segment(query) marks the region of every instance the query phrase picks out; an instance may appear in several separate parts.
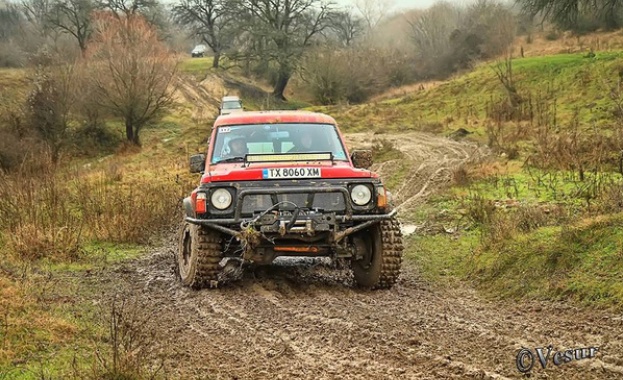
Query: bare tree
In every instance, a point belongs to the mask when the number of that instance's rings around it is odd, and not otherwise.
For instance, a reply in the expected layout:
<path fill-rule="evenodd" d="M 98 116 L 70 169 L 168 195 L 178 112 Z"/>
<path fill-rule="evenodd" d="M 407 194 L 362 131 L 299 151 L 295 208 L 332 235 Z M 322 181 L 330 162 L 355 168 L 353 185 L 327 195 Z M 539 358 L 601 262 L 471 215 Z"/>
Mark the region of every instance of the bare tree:
<path fill-rule="evenodd" d="M 437 3 L 411 22 L 413 43 L 416 47 L 417 53 L 422 59 L 433 60 L 443 56 L 451 49 L 450 36 L 460 26 L 460 10 L 455 6 L 448 3 Z"/>
<path fill-rule="evenodd" d="M 67 143 L 70 123 L 70 113 L 75 102 L 74 73 L 74 64 L 61 64 L 57 58 L 43 52 L 34 58 L 34 71 L 31 78 L 33 86 L 27 98 L 26 116 L 27 124 L 38 138 L 46 145 L 50 152 L 52 160 L 56 162 L 60 157 L 60 153 Z"/>
<path fill-rule="evenodd" d="M 51 29 L 49 23 L 49 15 L 52 7 L 51 0 L 23 0 L 21 4 L 23 11 L 23 13 L 27 20 L 34 28 L 39 36 L 45 38 L 49 37 Z"/>
<path fill-rule="evenodd" d="M 333 4 L 318 0 L 288 0 L 282 1 L 260 0 L 242 0 L 241 5 L 242 9 L 251 19 L 247 26 L 247 32 L 253 39 L 253 45 L 260 50 L 265 57 L 276 64 L 277 70 L 273 93 L 274 97 L 285 100 L 284 91 L 291 77 L 295 71 L 305 50 L 311 46 L 315 37 L 324 31 L 329 25 L 329 17 Z"/>
<path fill-rule="evenodd" d="M 332 12 L 330 19 L 330 28 L 333 32 L 339 43 L 344 46 L 351 46 L 355 40 L 363 34 L 364 30 L 364 20 L 361 18 L 353 14 L 352 9 L 345 9 L 347 10 Z"/>
<path fill-rule="evenodd" d="M 623 6 L 620 1 L 612 0 L 517 0 L 523 11 L 533 17 L 539 14 L 543 15 L 545 19 L 551 20 L 559 26 L 564 28 L 573 29 L 578 27 L 579 18 L 584 14 L 591 13 L 603 21 L 605 27 L 610 28 L 614 28 L 621 27 L 622 21 L 621 13 Z"/>
<path fill-rule="evenodd" d="M 492 58 L 505 52 L 509 45 L 514 41 L 518 25 L 518 22 L 509 6 L 498 0 L 478 0 L 467 6 L 462 23 L 461 28 L 465 33 L 477 35 L 482 39 L 481 54 L 484 58 Z"/>
<path fill-rule="evenodd" d="M 144 10 L 152 8 L 157 6 L 158 4 L 157 0 L 98 0 L 98 8 L 111 11 L 118 15 L 122 15 L 126 17 L 137 14 L 142 13 Z"/>
<path fill-rule="evenodd" d="M 48 21 L 53 27 L 58 29 L 65 33 L 69 34 L 76 39 L 83 54 L 86 50 L 88 40 L 92 33 L 93 29 L 91 19 L 92 13 L 95 9 L 95 5 L 92 0 L 53 0 L 51 7 L 51 11 L 48 17 Z"/>
<path fill-rule="evenodd" d="M 375 29 L 378 24 L 387 16 L 394 4 L 394 0 L 356 0 L 355 3 L 356 7 L 361 14 L 364 20 L 369 31 Z"/>
<path fill-rule="evenodd" d="M 85 63 L 87 65 L 96 100 L 99 106 L 124 120 L 127 140 L 140 146 L 139 133 L 146 125 L 159 117 L 162 112 L 172 105 L 172 84 L 176 69 L 176 63 L 170 56 L 166 48 L 160 41 L 154 28 L 142 16 L 118 17 L 103 13 L 97 21 L 97 32 L 89 49 Z"/>
<path fill-rule="evenodd" d="M 191 30 L 193 34 L 200 36 L 202 40 L 210 47 L 214 54 L 213 67 L 218 68 L 221 55 L 224 49 L 233 41 L 236 34 L 234 28 L 234 23 L 236 19 L 235 4 L 233 0 L 182 0 L 173 9 L 174 14 L 177 21 Z"/>
<path fill-rule="evenodd" d="M 124 17 L 128 18 L 139 15 L 151 25 L 155 26 L 162 35 L 167 30 L 167 22 L 165 12 L 161 3 L 157 0 L 96 0 L 98 9 L 110 11 L 118 17 Z"/>
<path fill-rule="evenodd" d="M 7 6 L 0 6 L 0 42 L 6 41 L 17 34 L 20 27 L 22 21 L 22 17 L 18 9 L 14 6 L 10 4 L 5 5 Z"/>

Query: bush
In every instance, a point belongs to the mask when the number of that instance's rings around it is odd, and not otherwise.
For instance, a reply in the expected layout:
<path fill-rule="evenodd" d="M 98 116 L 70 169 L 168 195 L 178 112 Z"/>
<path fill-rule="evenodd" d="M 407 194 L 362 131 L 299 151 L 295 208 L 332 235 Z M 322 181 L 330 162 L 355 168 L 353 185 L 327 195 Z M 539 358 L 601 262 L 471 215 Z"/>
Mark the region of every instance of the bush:
<path fill-rule="evenodd" d="M 342 50 L 325 49 L 314 52 L 305 58 L 303 77 L 316 101 L 322 104 L 334 104 L 344 100 L 350 103 L 361 103 L 393 86 L 404 84 L 414 79 L 412 60 L 409 56 L 395 51 L 361 47 Z"/>
<path fill-rule="evenodd" d="M 25 54 L 19 47 L 12 43 L 8 42 L 0 43 L 0 67 L 8 67 L 12 68 L 21 67 L 25 64 Z"/>
<path fill-rule="evenodd" d="M 374 162 L 381 162 L 403 158 L 402 152 L 396 148 L 395 144 L 391 141 L 386 139 L 378 139 L 373 142 L 372 149 L 371 148 Z"/>
<path fill-rule="evenodd" d="M 412 23 L 412 39 L 415 44 L 420 75 L 426 77 L 444 77 L 458 70 L 471 67 L 474 62 L 480 59 L 492 58 L 504 52 L 513 41 L 516 33 L 517 20 L 508 6 L 495 1 L 483 0 L 470 5 L 465 8 L 447 3 L 438 3 L 420 14 Z"/>
<path fill-rule="evenodd" d="M 58 171 L 53 164 L 50 156 L 36 156 L 43 168 L 24 170 L 11 174 L 0 174 L 0 230 L 4 233 L 9 249 L 23 259 L 32 260 L 44 258 L 55 260 L 67 259 L 72 260 L 79 258 L 82 244 L 88 239 L 124 243 L 146 243 L 155 234 L 177 221 L 182 187 L 174 182 L 149 180 L 131 185 L 123 182 L 123 171 L 113 163 L 103 170 L 95 173 L 83 173 L 75 171 Z"/>
<path fill-rule="evenodd" d="M 554 41 L 559 39 L 560 38 L 559 34 L 555 31 L 552 30 L 552 31 L 547 32 L 546 36 L 545 34 L 545 39 L 549 41 Z"/>

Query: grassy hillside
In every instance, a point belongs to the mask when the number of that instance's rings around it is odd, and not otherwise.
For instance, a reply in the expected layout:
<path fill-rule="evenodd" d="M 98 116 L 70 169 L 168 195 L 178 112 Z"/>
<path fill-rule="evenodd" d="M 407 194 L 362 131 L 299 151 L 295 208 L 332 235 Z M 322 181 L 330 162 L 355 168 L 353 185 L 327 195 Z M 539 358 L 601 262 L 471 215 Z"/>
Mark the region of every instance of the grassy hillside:
<path fill-rule="evenodd" d="M 364 105 L 317 108 L 333 114 L 345 129 L 351 131 L 372 130 L 380 132 L 415 130 L 447 135 L 460 127 L 475 133 L 468 138 L 491 145 L 494 155 L 488 162 L 467 166 L 454 173 L 455 184 L 408 218 L 423 228 L 409 239 L 408 256 L 422 268 L 422 274 L 432 281 L 468 280 L 485 291 L 495 296 L 547 299 L 571 299 L 594 305 L 623 305 L 623 264 L 620 241 L 623 207 L 619 153 L 621 148 L 620 130 L 623 93 L 620 81 L 623 76 L 623 51 L 612 51 L 595 54 L 564 54 L 512 60 L 513 84 L 522 100 L 516 115 L 508 112 L 509 94 L 496 74 L 496 69 L 506 70 L 503 61 L 482 64 L 473 71 L 421 90 L 416 87 L 411 93 L 397 98 Z M 440 224 L 453 233 L 428 232 L 430 224 Z"/>
<path fill-rule="evenodd" d="M 318 108 L 336 116 L 345 129 L 353 131 L 406 129 L 439 132 L 447 132 L 462 127 L 484 134 L 483 124 L 494 107 L 507 99 L 506 90 L 496 75 L 496 68 L 504 69 L 504 61 L 481 64 L 474 71 L 454 78 L 425 90 L 417 90 L 405 96 L 372 104 L 365 104 L 351 107 L 341 106 Z M 611 98 L 610 90 L 618 84 L 619 70 L 623 68 L 623 51 L 599 52 L 593 58 L 586 54 L 570 54 L 512 59 L 512 71 L 514 84 L 526 107 L 531 107 L 536 118 L 540 105 L 555 106 L 558 125 L 566 125 L 577 115 L 581 121 L 599 126 L 606 125 L 614 120 L 613 111 L 617 101 Z"/>
<path fill-rule="evenodd" d="M 425 277 L 433 282 L 451 283 L 459 279 L 470 281 L 487 293 L 496 297 L 569 300 L 592 305 L 623 306 L 623 242 L 623 207 L 620 175 L 608 174 L 608 180 L 604 179 L 604 190 L 588 201 L 582 193 L 587 184 L 560 173 L 553 181 L 543 180 L 542 174 L 515 169 L 491 168 L 491 164 L 481 164 L 470 169 L 467 175 L 472 180 L 467 184 L 456 185 L 438 195 L 414 215 L 417 226 L 444 226 L 429 229 L 433 231 L 454 231 L 450 233 L 429 232 L 426 227 L 408 239 L 408 256 L 417 263 Z M 477 171 L 486 171 L 487 175 L 481 176 Z"/>

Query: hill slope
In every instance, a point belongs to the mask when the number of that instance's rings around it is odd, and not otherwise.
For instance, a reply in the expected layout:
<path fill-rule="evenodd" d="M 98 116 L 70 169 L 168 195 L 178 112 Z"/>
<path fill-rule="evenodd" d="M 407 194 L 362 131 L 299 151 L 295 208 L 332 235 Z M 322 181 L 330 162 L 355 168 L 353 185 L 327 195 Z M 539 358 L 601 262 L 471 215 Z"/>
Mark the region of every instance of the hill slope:
<path fill-rule="evenodd" d="M 375 103 L 348 107 L 344 106 L 322 107 L 318 108 L 334 115 L 348 131 L 374 130 L 381 131 L 404 129 L 424 131 L 445 132 L 462 127 L 470 127 L 482 132 L 482 124 L 501 103 L 507 102 L 507 91 L 496 75 L 496 70 L 507 71 L 504 61 L 481 64 L 473 71 L 426 89 L 417 89 L 408 95 Z M 623 51 L 599 52 L 594 57 L 586 54 L 566 54 L 516 59 L 511 60 L 513 84 L 522 100 L 526 115 L 531 112 L 535 118 L 542 107 L 555 107 L 558 125 L 565 125 L 573 119 L 576 112 L 580 121 L 598 125 L 607 125 L 615 119 L 613 112 L 621 94 L 617 92 L 613 100 L 610 91 L 618 86 L 619 72 L 623 67 Z"/>

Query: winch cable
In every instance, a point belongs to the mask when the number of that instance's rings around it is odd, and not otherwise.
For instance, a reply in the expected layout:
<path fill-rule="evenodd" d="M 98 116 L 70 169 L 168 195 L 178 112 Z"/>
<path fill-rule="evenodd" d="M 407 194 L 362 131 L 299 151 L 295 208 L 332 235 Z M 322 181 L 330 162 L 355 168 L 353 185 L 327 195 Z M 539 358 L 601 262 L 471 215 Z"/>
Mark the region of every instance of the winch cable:
<path fill-rule="evenodd" d="M 301 209 L 297 207 L 294 211 L 291 220 L 286 224 L 285 229 L 286 227 L 286 232 L 289 232 L 292 227 L 295 223 L 297 219 Z"/>

